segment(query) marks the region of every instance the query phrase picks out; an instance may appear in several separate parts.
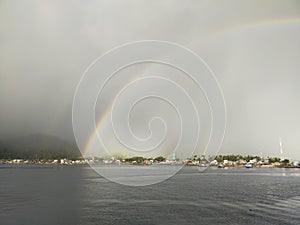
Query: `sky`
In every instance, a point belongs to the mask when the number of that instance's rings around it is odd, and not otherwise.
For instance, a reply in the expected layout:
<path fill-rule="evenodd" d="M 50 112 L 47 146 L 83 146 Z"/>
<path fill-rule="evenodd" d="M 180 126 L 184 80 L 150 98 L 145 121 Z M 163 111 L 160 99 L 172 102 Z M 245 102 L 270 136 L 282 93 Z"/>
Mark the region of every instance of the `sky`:
<path fill-rule="evenodd" d="M 300 32 L 300 1 L 234 1 L 119 1 L 110 0 L 104 1 L 34 1 L 0 0 L 0 139 L 38 133 L 54 135 L 73 142 L 74 138 L 72 126 L 72 104 L 76 87 L 82 75 L 93 60 L 111 49 L 124 43 L 142 40 L 163 40 L 183 45 L 198 54 L 212 69 L 223 91 L 227 110 L 227 129 L 219 154 L 246 154 L 280 156 L 279 140 L 281 136 L 285 157 L 300 159 Z"/>

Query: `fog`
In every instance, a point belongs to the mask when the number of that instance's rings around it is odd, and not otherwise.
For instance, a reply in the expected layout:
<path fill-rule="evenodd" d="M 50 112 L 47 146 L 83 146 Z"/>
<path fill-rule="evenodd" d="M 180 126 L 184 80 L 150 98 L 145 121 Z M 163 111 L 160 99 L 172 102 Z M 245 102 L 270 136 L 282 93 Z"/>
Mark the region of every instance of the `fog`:
<path fill-rule="evenodd" d="M 93 60 L 112 48 L 125 43 L 141 40 L 163 40 L 177 43 L 191 49 L 205 60 L 215 74 L 223 91 L 227 109 L 227 128 L 220 154 L 227 154 L 231 153 L 279 156 L 279 138 L 282 138 L 285 157 L 300 159 L 300 42 L 300 1 L 148 1 L 51 1 L 27 1 L 1 0 L 0 6 L 0 139 L 38 133 L 54 135 L 74 142 L 72 126 L 72 103 L 76 87 L 83 73 Z"/>

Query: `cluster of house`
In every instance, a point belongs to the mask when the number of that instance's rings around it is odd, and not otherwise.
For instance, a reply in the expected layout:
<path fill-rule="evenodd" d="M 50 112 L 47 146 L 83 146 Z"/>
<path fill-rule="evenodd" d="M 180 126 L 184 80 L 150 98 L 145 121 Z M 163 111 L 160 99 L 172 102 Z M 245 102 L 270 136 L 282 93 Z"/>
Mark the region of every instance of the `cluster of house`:
<path fill-rule="evenodd" d="M 166 159 L 162 160 L 149 159 L 135 160 L 130 160 L 123 159 L 121 160 L 112 158 L 112 159 L 107 160 L 103 160 L 103 163 L 106 164 L 129 165 L 174 165 L 181 164 L 183 163 L 177 160 L 170 160 Z"/>
<path fill-rule="evenodd" d="M 89 160 L 84 160 L 86 159 L 80 160 L 73 160 L 63 159 L 45 160 L 28 160 L 18 159 L 15 159 L 11 160 L 0 160 L 0 164 L 62 164 L 67 165 L 84 164 L 89 164 Z"/>
<path fill-rule="evenodd" d="M 269 162 L 269 160 L 267 159 L 263 161 L 257 161 L 257 159 L 253 159 L 248 161 L 240 159 L 241 160 L 236 161 L 224 160 L 221 163 L 216 160 L 214 160 L 209 163 L 211 167 L 212 166 L 218 166 L 222 165 L 228 167 L 241 166 L 250 165 L 254 167 L 269 167 L 267 168 L 274 167 L 299 167 L 299 164 L 300 162 L 295 160 L 291 161 L 287 160 L 282 160 L 278 162 Z"/>
<path fill-rule="evenodd" d="M 267 160 L 261 161 L 257 161 L 257 159 L 253 159 L 248 161 L 241 159 L 237 161 L 223 160 L 223 162 L 218 162 L 216 159 L 210 162 L 206 160 L 195 160 L 189 159 L 181 161 L 177 159 L 168 160 L 168 159 L 159 160 L 151 159 L 134 160 L 130 161 L 117 159 L 113 158 L 105 160 L 101 159 L 89 159 L 71 160 L 65 159 L 43 160 L 35 160 L 31 161 L 27 160 L 17 159 L 2 161 L 0 159 L 0 163 L 11 164 L 53 164 L 74 165 L 97 164 L 109 164 L 122 165 L 126 164 L 133 165 L 139 164 L 140 165 L 173 165 L 184 164 L 188 166 L 221 166 L 230 167 L 250 165 L 254 167 L 300 167 L 300 162 L 295 160 L 291 161 L 287 160 L 283 160 L 279 162 L 272 162 L 272 163 Z"/>

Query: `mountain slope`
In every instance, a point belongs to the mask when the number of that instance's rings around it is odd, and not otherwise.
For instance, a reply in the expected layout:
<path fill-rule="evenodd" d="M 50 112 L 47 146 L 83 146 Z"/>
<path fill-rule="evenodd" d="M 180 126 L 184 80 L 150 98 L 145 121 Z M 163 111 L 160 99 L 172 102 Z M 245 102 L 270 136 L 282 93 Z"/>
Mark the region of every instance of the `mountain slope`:
<path fill-rule="evenodd" d="M 41 134 L 34 134 L 36 135 L 31 135 L 15 138 L 8 139 L 0 141 L 0 159 L 10 159 L 14 158 L 31 159 L 45 159 L 66 158 L 71 159 L 78 158 L 81 156 L 80 152 L 76 146 L 58 138 L 54 136 L 50 136 Z"/>

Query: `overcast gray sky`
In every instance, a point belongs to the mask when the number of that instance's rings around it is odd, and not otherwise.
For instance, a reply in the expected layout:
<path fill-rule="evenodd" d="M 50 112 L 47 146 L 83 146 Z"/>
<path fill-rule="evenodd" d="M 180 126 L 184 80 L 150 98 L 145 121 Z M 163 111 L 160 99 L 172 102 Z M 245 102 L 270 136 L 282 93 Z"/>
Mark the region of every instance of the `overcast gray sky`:
<path fill-rule="evenodd" d="M 73 137 L 71 115 L 72 111 L 72 102 L 76 86 L 85 69 L 94 59 L 115 46 L 129 42 L 147 39 L 163 40 L 177 43 L 191 49 L 203 58 L 214 71 L 224 93 L 227 109 L 227 130 L 220 153 L 258 154 L 279 156 L 279 137 L 282 138 L 285 156 L 300 159 L 300 23 L 300 1 L 195 1 L 111 1 L 30 1 L 0 0 L 0 138 L 36 133 L 42 133 L 54 135 L 71 140 Z"/>

